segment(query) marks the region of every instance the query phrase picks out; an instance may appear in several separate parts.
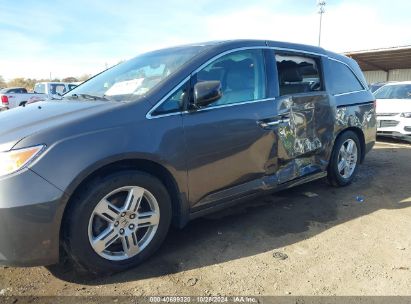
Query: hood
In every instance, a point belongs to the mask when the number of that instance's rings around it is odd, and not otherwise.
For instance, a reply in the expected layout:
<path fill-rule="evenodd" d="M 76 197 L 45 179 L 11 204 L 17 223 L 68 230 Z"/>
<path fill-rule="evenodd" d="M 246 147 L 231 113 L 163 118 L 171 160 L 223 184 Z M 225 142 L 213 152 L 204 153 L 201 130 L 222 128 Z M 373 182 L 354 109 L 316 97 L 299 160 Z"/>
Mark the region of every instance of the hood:
<path fill-rule="evenodd" d="M 75 121 L 107 110 L 122 104 L 121 103 L 105 102 L 99 102 L 95 101 L 91 102 L 85 101 L 62 101 L 52 101 L 40 102 L 22 107 L 18 107 L 11 110 L 0 112 L 0 152 L 9 150 L 22 139 L 36 133 L 56 126 L 74 122 Z"/>
<path fill-rule="evenodd" d="M 377 99 L 376 102 L 376 112 L 377 114 L 384 113 L 394 113 L 411 112 L 411 99 Z"/>

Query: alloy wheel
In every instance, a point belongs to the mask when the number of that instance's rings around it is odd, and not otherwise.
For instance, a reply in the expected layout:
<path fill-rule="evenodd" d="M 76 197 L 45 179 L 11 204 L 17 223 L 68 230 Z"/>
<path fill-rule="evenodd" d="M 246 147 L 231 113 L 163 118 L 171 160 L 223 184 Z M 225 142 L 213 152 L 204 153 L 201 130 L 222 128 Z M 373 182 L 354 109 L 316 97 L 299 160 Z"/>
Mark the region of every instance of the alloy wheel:
<path fill-rule="evenodd" d="M 160 216 L 160 212 L 158 203 L 156 199 L 147 189 L 136 186 L 127 186 L 114 190 L 103 198 L 96 206 L 93 211 L 89 221 L 88 233 L 90 244 L 96 253 L 102 257 L 109 260 L 116 261 L 129 259 L 141 252 L 151 241 L 155 235 L 159 224 Z"/>
<path fill-rule="evenodd" d="M 356 143 L 353 139 L 349 138 L 342 145 L 339 152 L 338 157 L 338 166 L 337 164 L 339 174 L 344 178 L 347 179 L 351 177 L 357 165 L 358 155 L 358 151 Z"/>

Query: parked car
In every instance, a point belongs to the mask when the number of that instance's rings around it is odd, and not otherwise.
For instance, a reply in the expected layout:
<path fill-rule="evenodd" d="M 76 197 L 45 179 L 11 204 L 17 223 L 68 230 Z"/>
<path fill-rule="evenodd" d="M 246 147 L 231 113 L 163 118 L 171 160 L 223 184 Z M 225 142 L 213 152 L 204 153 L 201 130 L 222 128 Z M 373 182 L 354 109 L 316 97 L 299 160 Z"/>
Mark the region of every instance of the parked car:
<path fill-rule="evenodd" d="M 9 88 L 5 88 L 1 90 L 0 91 L 1 106 L 1 110 L 5 110 L 16 106 L 25 104 L 29 98 L 30 98 L 31 94 L 27 92 L 26 88 L 20 87 L 11 87 Z"/>
<path fill-rule="evenodd" d="M 48 99 L 55 99 L 60 100 L 62 95 L 76 87 L 77 85 L 71 83 L 57 82 L 43 82 L 35 84 L 34 89 L 35 95 L 28 99 L 27 104 L 29 104 Z"/>
<path fill-rule="evenodd" d="M 25 88 L 7 88 L 0 91 L 0 98 L 2 102 L 2 109 L 9 109 L 50 98 L 59 99 L 61 98 L 59 97 L 76 86 L 70 83 L 56 82 L 43 82 L 35 84 L 33 93 L 28 93 Z"/>
<path fill-rule="evenodd" d="M 369 83 L 369 88 L 371 92 L 374 92 L 386 84 L 388 83 L 386 82 L 378 82 L 370 84 Z"/>
<path fill-rule="evenodd" d="M 80 82 L 73 82 L 68 84 L 68 89 L 71 90 L 73 89 L 82 83 L 82 81 L 78 81 Z"/>
<path fill-rule="evenodd" d="M 411 81 L 407 81 L 405 82 L 390 83 L 377 90 L 374 94 L 376 99 L 377 105 L 376 111 L 377 115 L 377 135 L 394 137 L 411 140 Z"/>
<path fill-rule="evenodd" d="M 147 53 L 113 67 L 83 83 L 57 101 L 50 100 L 0 114 L 0 207 L 0 264 L 19 266 L 44 265 L 58 263 L 61 249 L 74 264 L 93 273 L 120 271 L 139 264 L 157 250 L 165 238 L 170 225 L 182 227 L 190 220 L 260 194 L 284 189 L 326 176 L 333 186 L 345 186 L 351 183 L 366 154 L 374 145 L 376 133 L 375 101 L 356 62 L 346 57 L 317 47 L 269 41 L 235 40 L 169 48 Z"/>

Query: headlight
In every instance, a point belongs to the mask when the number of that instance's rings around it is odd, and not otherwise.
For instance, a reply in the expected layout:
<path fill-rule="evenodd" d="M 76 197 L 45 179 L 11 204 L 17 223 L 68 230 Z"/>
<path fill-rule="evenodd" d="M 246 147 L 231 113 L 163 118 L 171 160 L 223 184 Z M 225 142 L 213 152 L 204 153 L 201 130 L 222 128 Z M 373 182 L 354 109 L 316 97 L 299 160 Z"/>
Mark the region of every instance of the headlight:
<path fill-rule="evenodd" d="M 401 113 L 401 115 L 399 116 L 406 118 L 411 118 L 411 112 L 404 112 L 406 113 Z"/>
<path fill-rule="evenodd" d="M 42 151 L 45 146 L 42 145 L 23 149 L 13 150 L 6 152 L 0 152 L 0 176 L 4 176 L 15 172 L 25 167 L 39 155 Z"/>

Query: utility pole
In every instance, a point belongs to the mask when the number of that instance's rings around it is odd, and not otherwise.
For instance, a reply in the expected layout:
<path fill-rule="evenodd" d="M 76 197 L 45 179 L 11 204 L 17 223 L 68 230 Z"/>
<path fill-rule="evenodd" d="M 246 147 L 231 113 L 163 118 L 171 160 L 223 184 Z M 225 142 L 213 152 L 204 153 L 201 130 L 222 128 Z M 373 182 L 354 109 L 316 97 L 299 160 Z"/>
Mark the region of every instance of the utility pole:
<path fill-rule="evenodd" d="M 317 0 L 317 6 L 319 7 L 319 11 L 318 12 L 320 15 L 319 32 L 318 42 L 318 46 L 322 45 L 321 44 L 321 40 L 322 22 L 322 16 L 325 12 L 325 8 L 326 2 L 325 0 Z"/>

